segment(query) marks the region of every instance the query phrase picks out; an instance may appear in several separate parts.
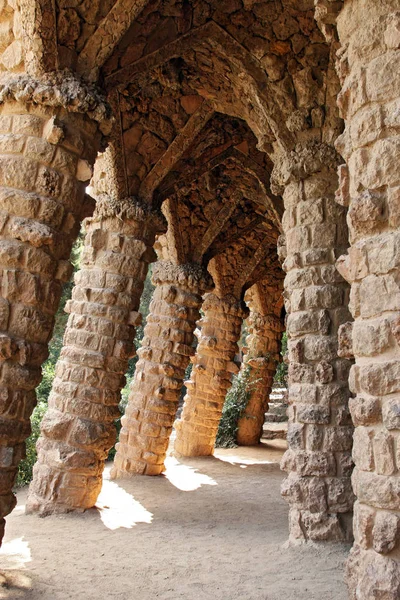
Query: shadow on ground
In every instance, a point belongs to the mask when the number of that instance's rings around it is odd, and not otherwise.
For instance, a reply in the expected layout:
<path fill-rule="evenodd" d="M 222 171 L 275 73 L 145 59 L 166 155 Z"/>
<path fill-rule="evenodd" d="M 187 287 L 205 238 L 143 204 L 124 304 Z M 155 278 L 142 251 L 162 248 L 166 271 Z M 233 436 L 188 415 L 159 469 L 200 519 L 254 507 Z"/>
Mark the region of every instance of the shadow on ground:
<path fill-rule="evenodd" d="M 280 496 L 279 490 L 283 475 L 278 468 L 282 447 L 264 446 L 217 451 L 216 457 L 180 460 L 168 457 L 166 475 L 154 478 L 137 476 L 129 480 L 109 481 L 107 472 L 97 508 L 80 515 L 53 516 L 43 519 L 23 513 L 27 490 L 18 492 L 18 507 L 7 520 L 5 543 L 0 553 L 0 598 L 32 600 L 101 600 L 105 599 L 132 600 L 177 600 L 313 600 L 347 600 L 343 580 L 343 565 L 348 549 L 342 545 L 287 548 L 287 506 Z"/>

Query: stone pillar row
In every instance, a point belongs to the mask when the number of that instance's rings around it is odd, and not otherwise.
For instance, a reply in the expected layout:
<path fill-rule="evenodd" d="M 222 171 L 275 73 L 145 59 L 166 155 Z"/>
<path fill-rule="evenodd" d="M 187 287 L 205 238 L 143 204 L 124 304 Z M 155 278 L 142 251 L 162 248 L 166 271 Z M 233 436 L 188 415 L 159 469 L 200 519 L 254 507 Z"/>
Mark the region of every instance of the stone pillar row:
<path fill-rule="evenodd" d="M 284 202 L 285 210 L 283 221 L 286 243 L 280 250 L 285 258 L 283 267 L 286 272 L 285 285 L 289 365 L 289 405 L 288 448 L 282 460 L 282 467 L 288 474 L 281 491 L 290 504 L 289 518 L 290 540 L 347 540 L 351 538 L 351 516 L 354 499 L 350 478 L 352 467 L 351 451 L 353 430 L 349 412 L 348 374 L 351 363 L 337 355 L 338 327 L 348 319 L 348 286 L 335 267 L 336 256 L 347 246 L 347 229 L 345 221 L 345 210 L 335 202 L 334 196 L 337 185 L 336 170 L 339 158 L 332 147 L 316 141 L 296 145 L 292 152 L 283 157 L 275 176 L 284 186 Z"/>
<path fill-rule="evenodd" d="M 164 228 L 162 217 L 130 198 L 117 201 L 102 195 L 97 201 L 94 217 L 86 221 L 86 235 L 80 270 L 75 277 L 75 285 L 71 300 L 67 302 L 66 311 L 70 314 L 49 400 L 49 406 L 41 425 L 41 436 L 37 444 L 38 456 L 26 510 L 45 514 L 90 508 L 94 505 L 101 489 L 104 462 L 116 439 L 115 419 L 119 417 L 120 392 L 124 385 L 129 358 L 135 355 L 133 341 L 136 327 L 140 322 L 139 304 L 149 264 L 156 257 L 152 248 L 156 233 Z"/>
<path fill-rule="evenodd" d="M 30 416 L 36 403 L 35 390 L 41 379 L 41 364 L 47 359 L 47 347 L 52 332 L 63 284 L 71 276 L 70 254 L 72 245 L 78 234 L 82 218 L 92 212 L 94 205 L 85 195 L 85 190 L 101 140 L 99 123 L 105 123 L 108 117 L 107 106 L 95 90 L 86 86 L 69 74 L 56 73 L 47 79 L 35 80 L 25 75 L 6 75 L 0 81 L 0 541 L 4 530 L 4 517 L 14 508 L 15 500 L 12 491 L 20 459 L 25 455 L 25 439 L 30 433 Z"/>
<path fill-rule="evenodd" d="M 207 456 L 213 454 L 215 441 L 227 391 L 231 386 L 232 375 L 240 370 L 234 360 L 237 353 L 243 319 L 247 316 L 248 310 L 243 302 L 230 295 L 220 298 L 214 293 L 206 295 L 202 308 L 204 316 L 199 323 L 200 328 L 199 341 L 195 357 L 192 358 L 193 368 L 190 380 L 185 383 L 188 391 L 186 396 L 181 419 L 175 422 L 176 434 L 174 449 L 178 455 L 187 456 Z"/>
<path fill-rule="evenodd" d="M 341 46 L 338 52 L 338 72 L 342 86 L 338 104 L 346 124 L 345 133 L 337 140 L 337 148 L 348 164 L 341 166 L 338 201 L 348 208 L 351 248 L 338 262 L 338 269 L 351 285 L 350 309 L 355 323 L 342 328 L 341 351 L 346 355 L 354 354 L 355 362 L 350 374 L 350 386 L 356 397 L 351 399 L 350 408 L 355 427 L 353 456 L 355 462 L 353 488 L 357 498 L 354 517 L 355 542 L 347 564 L 347 579 L 352 600 L 382 599 L 393 600 L 400 598 L 400 246 L 400 18 L 398 0 L 375 1 L 371 0 L 354 0 L 345 3 L 338 20 L 338 29 Z"/>
<path fill-rule="evenodd" d="M 281 338 L 284 327 L 279 315 L 263 315 L 252 310 L 247 321 L 249 333 L 246 340 L 247 353 L 242 364 L 242 371 L 249 370 L 248 386 L 249 394 L 249 399 L 243 415 L 238 421 L 237 442 L 240 446 L 250 446 L 257 445 L 260 441 L 266 413 L 268 409 L 268 401 L 271 393 L 276 367 L 280 359 Z"/>
<path fill-rule="evenodd" d="M 141 348 L 138 352 L 140 359 L 137 364 L 126 411 L 122 421 L 122 427 L 111 476 L 117 478 L 136 473 L 151 475 L 159 475 L 164 469 L 164 462 L 175 417 L 185 371 L 194 352 L 193 343 L 196 322 L 199 318 L 203 294 L 212 288 L 211 276 L 205 270 L 196 264 L 177 265 L 167 261 L 160 261 L 154 265 L 152 280 L 156 287 L 150 307 Z"/>

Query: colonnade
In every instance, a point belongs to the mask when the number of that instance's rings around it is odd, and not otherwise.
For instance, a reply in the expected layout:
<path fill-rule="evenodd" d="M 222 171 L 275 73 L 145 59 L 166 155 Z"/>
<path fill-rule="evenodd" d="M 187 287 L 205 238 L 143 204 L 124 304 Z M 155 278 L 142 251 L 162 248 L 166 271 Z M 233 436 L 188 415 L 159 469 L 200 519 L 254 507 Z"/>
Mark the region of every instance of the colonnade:
<path fill-rule="evenodd" d="M 171 253 L 157 261 L 152 272 L 155 290 L 111 476 L 161 474 L 187 365 L 192 357 L 194 366 L 181 419 L 177 421 L 176 453 L 188 455 L 210 455 L 231 373 L 238 372 L 235 357 L 242 321 L 247 315 L 245 293 L 269 274 L 264 262 L 280 233 L 279 252 L 285 273 L 284 291 L 289 361 L 289 415 L 288 448 L 281 465 L 288 474 L 281 491 L 289 503 L 290 541 L 349 541 L 352 535 L 352 509 L 355 542 L 348 561 L 347 578 L 352 600 L 397 599 L 400 593 L 399 416 L 400 371 L 399 328 L 399 156 L 399 15 L 397 1 L 347 0 L 340 2 L 316 0 L 318 33 L 312 15 L 273 19 L 270 32 L 280 37 L 272 42 L 253 36 L 255 54 L 213 21 L 206 31 L 220 41 L 206 43 L 220 53 L 214 64 L 195 55 L 202 40 L 194 39 L 184 94 L 173 62 L 191 40 L 185 32 L 181 47 L 173 41 L 137 61 L 152 74 L 161 66 L 157 90 L 174 90 L 169 121 L 156 112 L 150 96 L 137 103 L 149 119 L 136 128 L 135 103 L 140 90 L 137 81 L 121 100 L 112 90 L 109 95 L 118 116 L 111 137 L 110 107 L 97 88 L 72 72 L 75 64 L 93 81 L 110 53 L 104 47 L 98 62 L 87 48 L 79 61 L 75 46 L 58 48 L 55 7 L 34 0 L 34 16 L 20 3 L 27 21 L 19 32 L 17 8 L 9 7 L 4 16 L 15 19 L 3 65 L 10 67 L 0 84 L 0 539 L 4 530 L 4 518 L 16 505 L 12 489 L 30 427 L 30 419 L 63 285 L 71 277 L 70 252 L 84 218 L 89 216 L 82 263 L 67 310 L 70 316 L 41 435 L 27 509 L 42 514 L 82 510 L 94 505 L 100 489 L 104 462 L 115 441 L 115 418 L 129 358 L 133 355 L 134 328 L 140 321 L 138 306 L 149 263 L 155 261 L 154 241 L 166 230 Z M 250 336 L 246 364 L 255 383 L 237 435 L 241 443 L 257 443 L 282 331 L 282 306 L 277 301 L 267 308 L 250 300 Z M 94 202 L 86 193 L 96 157 L 112 139 L 126 142 L 128 149 L 115 184 Z M 205 146 L 206 126 L 216 112 L 245 115 L 256 133 L 264 155 L 251 145 L 251 135 L 213 132 L 215 145 Z M 223 65 L 223 73 L 236 71 L 219 101 L 207 86 L 210 74 Z M 123 47 L 116 54 L 114 79 L 137 76 L 135 61 L 124 69 Z M 239 193 L 227 184 L 237 166 L 223 173 L 222 162 L 247 163 L 235 181 L 246 183 Z M 116 24 L 113 14 L 96 32 L 92 41 L 95 55 L 101 35 Z M 169 145 L 147 130 L 152 118 L 163 131 Z M 199 134 L 199 170 L 188 155 Z M 189 193 L 202 176 L 206 179 L 194 200 Z M 196 60 L 208 74 L 190 77 Z M 152 75 L 140 73 L 139 84 L 153 85 Z M 197 323 L 200 329 L 197 353 L 192 342 Z M 25 57 L 18 62 L 14 53 L 25 43 Z M 124 21 L 115 28 L 123 35 L 130 25 Z M 223 254 L 221 270 L 209 266 Z M 185 182 L 185 163 L 194 178 Z M 130 124 L 115 135 L 124 120 Z M 283 32 L 286 21 L 295 29 Z"/>

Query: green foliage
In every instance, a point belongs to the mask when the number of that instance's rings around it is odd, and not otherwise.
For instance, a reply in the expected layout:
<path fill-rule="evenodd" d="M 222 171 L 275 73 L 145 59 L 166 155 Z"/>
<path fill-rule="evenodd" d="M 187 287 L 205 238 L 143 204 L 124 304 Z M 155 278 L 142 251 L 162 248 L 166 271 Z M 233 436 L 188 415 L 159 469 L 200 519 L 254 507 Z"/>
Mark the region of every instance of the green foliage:
<path fill-rule="evenodd" d="M 274 379 L 274 384 L 284 387 L 287 387 L 287 381 L 288 367 L 286 363 L 282 361 L 278 363 Z M 288 333 L 284 332 L 282 337 L 281 354 L 282 358 L 287 352 L 287 334 Z"/>
<path fill-rule="evenodd" d="M 35 463 L 37 454 L 36 451 L 36 443 L 40 433 L 40 424 L 47 408 L 47 403 L 40 400 L 35 408 L 31 417 L 31 427 L 32 431 L 30 436 L 26 441 L 26 458 L 20 463 L 16 482 L 17 487 L 29 484 L 32 478 L 32 470 Z"/>
<path fill-rule="evenodd" d="M 73 283 L 73 275 L 68 283 L 65 284 L 56 316 L 52 340 L 49 345 L 49 356 L 42 368 L 42 380 L 36 391 L 38 403 L 31 417 L 31 424 L 32 432 L 30 436 L 26 441 L 26 458 L 20 463 L 17 478 L 16 485 L 19 486 L 28 484 L 32 477 L 32 472 L 33 466 L 36 460 L 36 442 L 40 433 L 40 424 L 46 410 L 49 396 L 55 374 L 55 367 L 61 352 L 63 337 L 67 322 L 68 316 L 64 311 L 65 305 L 70 298 L 72 293 Z M 74 269 L 73 274 L 78 270 L 84 239 L 83 231 L 82 230 L 72 250 L 71 259 Z"/>
<path fill-rule="evenodd" d="M 238 343 L 239 349 L 242 350 L 247 344 L 246 345 L 247 338 L 249 334 L 248 328 L 248 324 L 246 319 L 244 319 L 242 323 L 240 339 Z"/>
<path fill-rule="evenodd" d="M 238 375 L 233 377 L 233 382 L 231 387 L 226 396 L 215 444 L 216 447 L 227 448 L 233 448 L 237 446 L 236 440 L 238 428 L 238 421 L 242 416 L 247 406 L 250 397 L 251 387 L 256 381 L 250 382 L 250 368 L 246 367 L 245 369 L 240 371 Z"/>
<path fill-rule="evenodd" d="M 26 457 L 20 464 L 16 483 L 17 487 L 31 482 L 33 466 L 36 460 L 36 442 L 40 434 L 40 424 L 46 410 L 55 374 L 55 367 L 60 355 L 63 343 L 63 338 L 69 316 L 64 312 L 65 304 L 71 297 L 73 286 L 73 276 L 70 281 L 65 284 L 56 316 L 52 340 L 49 345 L 49 356 L 42 368 L 42 380 L 36 391 L 38 404 L 33 413 L 31 419 L 32 432 L 26 443 L 27 448 Z M 143 337 L 145 321 L 150 311 L 150 304 L 154 289 L 151 280 L 151 269 L 150 267 L 144 286 L 140 307 L 143 318 L 142 324 L 136 329 L 135 340 L 135 347 L 139 348 Z M 127 404 L 130 384 L 133 378 L 137 359 L 136 355 L 129 363 L 126 385 L 122 391 L 120 407 L 121 414 L 123 414 Z M 73 275 L 78 269 L 84 242 L 84 235 L 83 230 L 72 250 L 71 261 L 74 267 Z M 118 435 L 121 427 L 120 417 L 116 423 Z M 109 459 L 113 457 L 115 452 L 114 448 L 110 453 Z"/>
<path fill-rule="evenodd" d="M 145 281 L 139 309 L 142 315 L 142 324 L 136 328 L 134 343 L 136 348 L 139 349 L 144 335 L 144 329 L 147 317 L 150 311 L 150 305 L 153 294 L 155 288 L 151 281 L 151 276 L 152 272 L 150 267 Z M 130 386 L 134 377 L 135 370 L 138 359 L 137 355 L 129 360 L 128 370 L 126 376 L 126 383 L 121 392 L 121 400 L 119 404 L 119 408 L 121 415 L 116 421 L 117 435 L 117 440 L 121 429 L 121 418 L 125 411 L 128 401 Z M 108 460 L 112 460 L 115 455 L 115 446 L 109 451 Z"/>

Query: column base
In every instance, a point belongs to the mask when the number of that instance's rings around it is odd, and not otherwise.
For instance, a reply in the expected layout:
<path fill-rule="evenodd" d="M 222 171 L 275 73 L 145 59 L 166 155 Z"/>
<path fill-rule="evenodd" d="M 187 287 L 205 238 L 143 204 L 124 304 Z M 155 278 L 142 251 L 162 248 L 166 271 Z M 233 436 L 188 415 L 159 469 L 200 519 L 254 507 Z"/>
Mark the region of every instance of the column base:
<path fill-rule="evenodd" d="M 188 458 L 192 457 L 211 456 L 214 454 L 214 448 L 215 436 L 211 441 L 208 439 L 201 440 L 203 439 L 198 434 L 186 436 L 178 436 L 179 431 L 183 425 L 182 421 L 176 421 L 175 426 L 177 432 L 177 436 L 174 445 L 174 455 L 178 457 L 184 457 Z"/>
<path fill-rule="evenodd" d="M 152 464 L 139 460 L 141 459 L 134 460 L 124 459 L 121 464 L 114 464 L 110 472 L 110 479 L 114 480 L 121 479 L 128 479 L 138 475 L 157 476 L 162 474 L 165 470 L 164 462 L 161 464 Z"/>
<path fill-rule="evenodd" d="M 356 544 L 350 552 L 346 567 L 346 580 L 349 590 L 349 594 L 350 600 L 368 599 L 397 600 L 400 598 L 400 564 L 398 561 L 391 559 L 387 556 L 383 556 L 371 549 L 365 550 Z"/>

